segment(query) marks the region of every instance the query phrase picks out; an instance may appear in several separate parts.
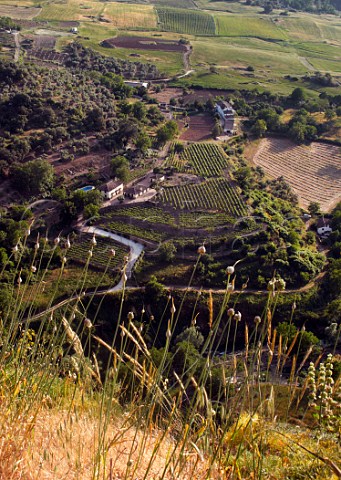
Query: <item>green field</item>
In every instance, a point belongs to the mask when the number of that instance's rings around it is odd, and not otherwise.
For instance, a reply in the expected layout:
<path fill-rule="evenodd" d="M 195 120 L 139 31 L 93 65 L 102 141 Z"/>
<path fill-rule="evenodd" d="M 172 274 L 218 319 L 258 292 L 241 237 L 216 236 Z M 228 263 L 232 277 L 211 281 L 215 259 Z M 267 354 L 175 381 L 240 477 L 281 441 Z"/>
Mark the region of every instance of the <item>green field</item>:
<path fill-rule="evenodd" d="M 37 18 L 41 20 L 55 20 L 66 21 L 89 20 L 93 17 L 99 16 L 102 12 L 105 5 L 98 2 L 89 1 L 85 0 L 81 3 L 76 0 L 69 0 L 65 3 L 57 3 L 52 2 L 42 3 L 43 8 L 40 14 Z"/>
<path fill-rule="evenodd" d="M 200 11 L 166 8 L 156 6 L 159 19 L 159 26 L 161 30 L 193 35 L 215 35 L 216 31 L 214 19 L 211 15 Z"/>
<path fill-rule="evenodd" d="M 176 8 L 191 9 L 195 9 L 197 8 L 195 2 L 192 0 L 150 0 L 150 4 L 151 3 L 157 6 L 171 7 Z"/>
<path fill-rule="evenodd" d="M 224 14 L 219 15 L 215 15 L 215 19 L 217 27 L 217 32 L 219 36 L 242 37 L 252 37 L 270 39 L 285 39 L 286 36 L 283 30 L 279 28 L 268 18 L 263 18 L 240 16 Z"/>

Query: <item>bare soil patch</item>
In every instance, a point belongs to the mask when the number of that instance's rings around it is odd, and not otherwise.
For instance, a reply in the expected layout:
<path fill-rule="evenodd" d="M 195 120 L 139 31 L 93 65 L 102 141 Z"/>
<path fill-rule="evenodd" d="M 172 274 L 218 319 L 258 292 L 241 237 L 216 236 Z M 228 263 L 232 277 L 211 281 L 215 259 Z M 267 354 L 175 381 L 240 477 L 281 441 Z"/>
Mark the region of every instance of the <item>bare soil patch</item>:
<path fill-rule="evenodd" d="M 116 48 L 114 47 L 133 49 L 164 51 L 185 52 L 187 46 L 175 41 L 144 37 L 125 37 L 121 36 L 113 38 L 102 41 L 102 46 L 110 48 Z"/>
<path fill-rule="evenodd" d="M 154 98 L 160 103 L 165 103 L 169 104 L 170 100 L 173 98 L 177 99 L 183 96 L 183 89 L 179 88 L 172 88 L 166 87 L 161 91 L 157 93 L 151 93 L 150 96 Z"/>
<path fill-rule="evenodd" d="M 280 138 L 268 138 L 262 140 L 256 153 L 253 159 L 255 164 L 261 166 L 268 175 L 275 178 L 282 176 L 289 183 L 293 190 L 298 195 L 300 205 L 307 209 L 310 202 L 316 202 L 320 203 L 322 211 L 330 211 L 337 202 L 341 200 L 341 151 L 340 147 L 318 142 L 313 142 L 309 146 L 303 145 L 297 145 L 289 140 Z"/>
<path fill-rule="evenodd" d="M 181 132 L 180 139 L 194 142 L 206 140 L 212 138 L 212 134 L 211 133 L 214 125 L 214 121 L 211 115 L 207 114 L 202 114 L 198 115 L 187 117 L 188 127 L 185 127 L 185 120 L 180 120 L 179 125 Z"/>
<path fill-rule="evenodd" d="M 50 50 L 54 50 L 54 49 L 56 42 L 56 38 L 55 36 L 43 35 L 35 35 L 33 38 L 33 48 L 35 49 Z"/>

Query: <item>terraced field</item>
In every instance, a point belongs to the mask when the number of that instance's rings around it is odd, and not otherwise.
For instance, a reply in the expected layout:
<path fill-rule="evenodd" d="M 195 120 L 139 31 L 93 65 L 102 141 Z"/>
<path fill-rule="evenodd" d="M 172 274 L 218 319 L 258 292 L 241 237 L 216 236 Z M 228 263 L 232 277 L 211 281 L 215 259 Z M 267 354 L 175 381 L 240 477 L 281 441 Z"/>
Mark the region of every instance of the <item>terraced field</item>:
<path fill-rule="evenodd" d="M 333 206 L 336 202 L 341 200 L 341 158 L 340 147 L 321 143 L 315 142 L 308 146 L 298 146 L 290 141 L 285 139 L 263 139 L 253 159 L 254 163 L 262 167 L 269 176 L 276 178 L 282 175 L 291 186 L 294 192 L 298 195 L 300 203 L 303 207 L 307 208 L 310 202 L 316 202 L 320 203 L 322 211 L 330 211 Z"/>
<path fill-rule="evenodd" d="M 180 173 L 190 173 L 206 177 L 221 176 L 223 172 L 228 166 L 228 158 L 227 156 L 220 146 L 209 143 L 194 143 L 185 149 L 179 156 L 175 155 L 171 156 L 167 163 L 168 166 L 176 167 Z"/>
<path fill-rule="evenodd" d="M 19 19 L 30 20 L 37 16 L 41 12 L 41 8 L 31 7 L 5 5 L 1 4 L 0 7 L 0 16 L 8 17 L 19 20 Z"/>
<path fill-rule="evenodd" d="M 242 16 L 238 17 L 235 15 L 215 15 L 215 19 L 217 27 L 217 32 L 219 36 L 238 37 L 255 37 L 269 39 L 285 39 L 286 35 L 284 31 L 276 26 L 270 19 Z"/>
<path fill-rule="evenodd" d="M 188 184 L 170 187 L 165 187 L 162 194 L 162 199 L 163 203 L 172 205 L 175 209 L 204 209 L 212 211 L 218 211 L 225 212 L 234 216 L 241 216 L 246 215 L 246 208 L 237 190 L 224 178 L 213 178 L 198 184 Z"/>
<path fill-rule="evenodd" d="M 160 7 L 156 7 L 159 20 L 159 26 L 161 30 L 166 31 L 186 34 L 195 35 L 200 35 L 204 36 L 209 35 L 215 35 L 216 29 L 213 16 L 204 12 L 191 10 L 177 9 Z"/>
<path fill-rule="evenodd" d="M 93 247 L 93 254 L 90 261 L 90 266 L 97 268 L 104 269 L 108 268 L 111 269 L 118 268 L 123 265 L 123 260 L 124 256 L 129 254 L 129 249 L 118 243 L 110 239 L 100 238 L 96 238 L 97 245 Z M 80 263 L 86 263 L 89 256 L 89 251 L 91 247 L 91 243 L 92 235 L 82 234 L 73 242 L 68 255 L 71 259 L 75 260 Z M 110 255 L 110 249 L 114 249 L 116 254 L 114 257 Z"/>

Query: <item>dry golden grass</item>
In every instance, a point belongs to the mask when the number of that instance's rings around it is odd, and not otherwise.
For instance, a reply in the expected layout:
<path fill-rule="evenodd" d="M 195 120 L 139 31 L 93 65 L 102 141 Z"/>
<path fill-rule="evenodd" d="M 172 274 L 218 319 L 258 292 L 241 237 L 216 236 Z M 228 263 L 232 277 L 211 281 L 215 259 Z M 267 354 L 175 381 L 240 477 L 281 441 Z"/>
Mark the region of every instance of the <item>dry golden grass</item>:
<path fill-rule="evenodd" d="M 157 27 L 157 20 L 155 11 L 153 6 L 149 5 L 132 5 L 125 3 L 117 3 L 113 2 L 106 5 L 103 15 L 111 22 L 114 27 L 124 29 L 134 28 L 153 29 Z"/>

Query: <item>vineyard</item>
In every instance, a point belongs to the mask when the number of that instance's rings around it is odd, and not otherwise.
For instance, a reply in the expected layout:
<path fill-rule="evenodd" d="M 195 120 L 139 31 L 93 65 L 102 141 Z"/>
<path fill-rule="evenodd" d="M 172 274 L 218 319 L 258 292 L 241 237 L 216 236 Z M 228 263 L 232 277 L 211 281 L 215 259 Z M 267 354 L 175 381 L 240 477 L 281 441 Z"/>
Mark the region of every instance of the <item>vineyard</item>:
<path fill-rule="evenodd" d="M 165 235 L 159 231 L 151 229 L 148 227 L 144 228 L 137 226 L 132 223 L 126 221 L 113 221 L 101 218 L 99 222 L 98 227 L 105 228 L 115 233 L 127 236 L 133 236 L 139 238 L 156 242 L 163 240 Z"/>
<path fill-rule="evenodd" d="M 219 226 L 230 224 L 234 219 L 226 213 L 209 213 L 205 211 L 199 211 L 195 212 L 181 212 L 179 215 L 179 225 L 183 228 L 213 228 Z"/>
<path fill-rule="evenodd" d="M 195 4 L 193 0 L 150 0 L 150 3 L 157 5 L 168 7 L 180 8 L 185 9 L 196 9 L 197 7 Z"/>
<path fill-rule="evenodd" d="M 93 254 L 90 261 L 90 266 L 103 269 L 107 268 L 107 266 L 111 269 L 119 268 L 123 263 L 123 257 L 129 254 L 129 249 L 118 243 L 110 239 L 101 238 L 97 237 L 96 240 L 97 244 L 93 249 Z M 69 257 L 74 260 L 81 263 L 85 263 L 89 256 L 89 251 L 91 247 L 91 243 L 92 235 L 82 234 L 75 239 L 69 251 Z M 115 250 L 115 256 L 110 255 L 111 248 Z"/>
<path fill-rule="evenodd" d="M 193 35 L 215 35 L 215 25 L 214 18 L 209 14 L 203 12 L 191 10 L 177 9 L 159 7 L 157 6 L 156 8 L 159 20 L 160 30 Z"/>
<path fill-rule="evenodd" d="M 218 210 L 227 212 L 231 215 L 236 216 L 241 216 L 246 215 L 246 208 L 241 199 L 237 191 L 226 179 L 220 178 L 213 178 L 199 184 L 189 184 L 170 187 L 165 187 L 161 196 L 163 203 L 168 204 L 180 209 L 204 209 L 216 211 Z"/>
<path fill-rule="evenodd" d="M 163 224 L 175 226 L 175 219 L 173 215 L 163 209 L 154 207 L 133 206 L 124 208 L 113 209 L 109 212 L 103 215 L 103 218 L 107 218 L 110 219 L 118 216 L 123 217 L 127 217 L 136 219 L 144 221 L 148 221 L 148 223 Z"/>
<path fill-rule="evenodd" d="M 192 173 L 206 177 L 221 176 L 223 172 L 228 166 L 228 158 L 222 148 L 218 145 L 207 143 L 196 143 L 189 146 L 179 155 L 171 155 L 167 162 L 167 166 L 174 166 L 181 173 Z"/>
<path fill-rule="evenodd" d="M 253 160 L 255 164 L 260 166 L 264 169 L 266 173 L 275 178 L 282 176 L 289 183 L 293 190 L 298 196 L 302 206 L 308 207 L 310 202 L 319 202 L 323 211 L 329 211 L 335 203 L 341 199 L 341 172 L 340 165 L 341 161 L 340 148 L 336 146 L 314 142 L 309 146 L 297 146 L 290 141 L 285 139 L 263 139 Z"/>

